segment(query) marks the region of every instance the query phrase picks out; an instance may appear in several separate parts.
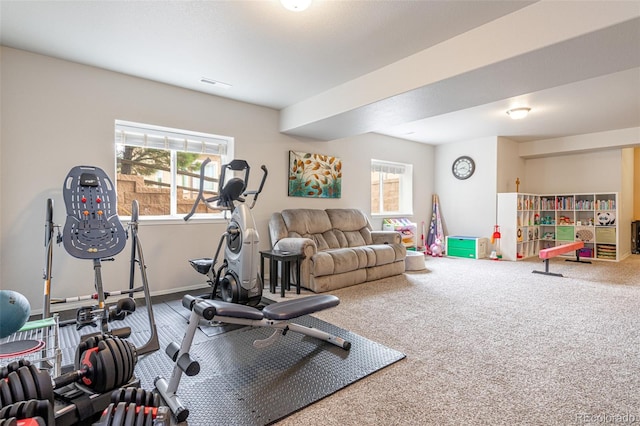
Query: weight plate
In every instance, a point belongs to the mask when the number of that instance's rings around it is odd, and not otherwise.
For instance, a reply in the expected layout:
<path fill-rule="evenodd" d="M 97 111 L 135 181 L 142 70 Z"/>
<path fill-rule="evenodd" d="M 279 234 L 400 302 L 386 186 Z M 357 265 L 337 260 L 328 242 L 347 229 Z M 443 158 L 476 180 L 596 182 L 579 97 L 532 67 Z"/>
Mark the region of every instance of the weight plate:
<path fill-rule="evenodd" d="M 25 403 L 24 401 L 21 401 L 14 403 L 11 407 L 8 412 L 9 417 L 14 417 L 19 419 L 23 418 L 21 413 L 23 407 Z"/>
<path fill-rule="evenodd" d="M 125 364 L 124 359 L 118 346 L 115 339 L 111 338 L 104 341 L 105 351 L 106 352 L 105 356 L 110 355 L 112 357 L 114 365 L 114 382 L 112 388 L 121 387 L 123 383 L 125 373 L 128 367 Z"/>
<path fill-rule="evenodd" d="M 150 411 L 146 414 L 145 419 L 145 426 L 153 426 L 154 420 L 152 411 Z"/>
<path fill-rule="evenodd" d="M 10 390 L 8 382 L 6 379 L 2 379 L 1 381 L 0 379 L 0 395 L 2 402 L 2 406 L 6 406 L 10 405 L 14 402 L 13 397 Z"/>
<path fill-rule="evenodd" d="M 116 404 L 112 402 L 103 412 L 103 413 L 100 419 L 100 424 L 105 425 L 111 425 L 112 418 L 114 410 L 115 410 Z"/>
<path fill-rule="evenodd" d="M 19 416 L 23 419 L 27 418 L 36 417 L 38 413 L 36 409 L 37 407 L 37 399 L 30 399 L 20 404 Z"/>
<path fill-rule="evenodd" d="M 7 378 L 12 397 L 12 401 L 18 402 L 24 400 L 24 392 L 18 375 L 16 371 L 9 373 Z"/>
<path fill-rule="evenodd" d="M 117 388 L 119 389 L 114 390 L 111 395 L 111 401 L 112 403 L 116 403 L 121 402 L 125 391 L 125 389 L 121 388 Z"/>
<path fill-rule="evenodd" d="M 134 425 L 136 417 L 136 404 L 131 402 L 128 406 L 126 415 L 125 420 L 125 425 L 130 426 Z"/>
<path fill-rule="evenodd" d="M 23 359 L 22 359 L 18 361 L 14 361 L 8 364 L 0 369 L 0 378 L 4 379 L 5 378 L 7 377 L 10 372 L 18 370 L 21 367 L 30 365 L 30 361 Z"/>
<path fill-rule="evenodd" d="M 123 374 L 122 381 L 119 386 L 124 386 L 129 382 L 132 371 L 131 361 L 127 346 L 125 341 L 121 339 L 114 340 L 114 346 L 117 347 L 122 358 L 123 364 Z M 127 401 L 130 402 L 135 402 L 133 401 Z"/>
<path fill-rule="evenodd" d="M 125 374 L 124 380 L 122 384 L 123 385 L 127 384 L 131 379 L 133 375 L 136 361 L 134 353 L 134 349 L 132 345 L 126 340 L 118 339 L 117 343 L 121 350 L 122 355 L 127 367 Z"/>
<path fill-rule="evenodd" d="M 127 382 L 131 380 L 134 376 L 135 368 L 137 361 L 137 354 L 136 349 L 134 345 L 128 341 L 122 340 L 122 346 L 128 356 L 129 360 L 129 364 L 130 370 L 128 375 Z"/>
<path fill-rule="evenodd" d="M 91 336 L 81 339 L 81 340 L 76 348 L 76 351 L 74 361 L 74 368 L 79 371 L 82 367 L 81 364 L 84 353 L 90 348 L 95 346 L 95 336 Z"/>
<path fill-rule="evenodd" d="M 79 370 L 82 368 L 81 363 L 84 352 L 91 348 L 90 344 L 94 341 L 95 336 L 91 336 L 81 340 L 76 348 L 74 360 L 74 369 Z"/>
<path fill-rule="evenodd" d="M 37 392 L 38 399 L 42 400 L 46 400 L 53 404 L 54 402 L 54 398 L 53 385 L 50 377 L 47 373 L 40 370 L 34 365 L 27 366 L 28 367 L 34 380 Z"/>
<path fill-rule="evenodd" d="M 123 401 L 127 403 L 136 402 L 136 398 L 138 394 L 136 388 L 134 387 L 128 387 L 125 392 Z"/>
<path fill-rule="evenodd" d="M 140 409 L 137 414 L 136 419 L 135 426 L 144 426 L 145 420 L 145 407 L 141 405 Z"/>
<path fill-rule="evenodd" d="M 131 347 L 127 341 L 121 339 L 117 339 L 116 343 L 122 355 L 124 363 L 126 368 L 124 372 L 124 376 L 123 381 L 121 385 L 127 384 L 130 380 L 132 376 L 135 365 L 135 361 L 132 355 Z"/>
<path fill-rule="evenodd" d="M 114 412 L 113 418 L 112 421 L 111 426 L 123 426 L 126 413 L 126 403 L 122 402 L 118 403 Z"/>
<path fill-rule="evenodd" d="M 123 386 L 127 384 L 130 380 L 133 369 L 131 363 L 131 358 L 125 341 L 121 339 L 114 340 L 114 346 L 117 347 L 122 358 L 123 364 L 123 374 L 122 381 L 118 386 Z M 129 402 L 134 402 L 132 401 L 126 401 Z"/>
<path fill-rule="evenodd" d="M 28 367 L 22 367 L 17 370 L 17 372 L 21 382 L 24 394 L 24 400 L 38 399 L 38 394 L 36 385 L 33 377 L 31 372 Z"/>
<path fill-rule="evenodd" d="M 136 404 L 139 405 L 147 405 L 146 401 L 147 399 L 147 394 L 146 390 L 142 389 L 139 389 L 136 394 Z"/>
<path fill-rule="evenodd" d="M 104 393 L 105 391 L 113 389 L 116 376 L 115 371 L 115 367 L 113 357 L 110 351 L 103 342 L 100 342 L 98 346 L 99 350 L 95 354 L 96 364 L 94 370 L 94 385 L 93 390 L 99 393 Z"/>

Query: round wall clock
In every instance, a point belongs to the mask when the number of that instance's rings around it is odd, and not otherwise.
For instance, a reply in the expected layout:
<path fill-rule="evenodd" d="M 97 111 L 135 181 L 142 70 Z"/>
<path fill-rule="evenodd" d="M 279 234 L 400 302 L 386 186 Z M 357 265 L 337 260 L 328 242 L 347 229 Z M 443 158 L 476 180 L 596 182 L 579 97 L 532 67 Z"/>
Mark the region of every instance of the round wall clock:
<path fill-rule="evenodd" d="M 473 159 L 468 156 L 461 156 L 454 161 L 452 167 L 452 172 L 455 177 L 462 180 L 467 179 L 472 176 L 475 170 L 475 164 Z"/>

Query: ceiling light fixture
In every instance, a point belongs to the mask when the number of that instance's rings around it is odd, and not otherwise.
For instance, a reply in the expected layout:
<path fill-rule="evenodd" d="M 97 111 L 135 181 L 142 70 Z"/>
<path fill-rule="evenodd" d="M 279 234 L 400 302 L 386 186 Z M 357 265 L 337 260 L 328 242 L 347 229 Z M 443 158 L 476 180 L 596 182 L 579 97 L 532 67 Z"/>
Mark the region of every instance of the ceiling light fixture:
<path fill-rule="evenodd" d="M 521 119 L 525 118 L 528 114 L 530 112 L 531 108 L 525 107 L 519 107 L 521 108 L 516 108 L 508 110 L 507 113 L 512 119 Z"/>
<path fill-rule="evenodd" d="M 228 89 L 232 87 L 230 84 L 203 77 L 200 80 L 200 82 L 213 85 L 220 88 Z"/>
<path fill-rule="evenodd" d="M 282 5 L 287 9 L 291 11 L 300 12 L 306 10 L 310 5 L 312 1 L 313 0 L 280 0 Z"/>

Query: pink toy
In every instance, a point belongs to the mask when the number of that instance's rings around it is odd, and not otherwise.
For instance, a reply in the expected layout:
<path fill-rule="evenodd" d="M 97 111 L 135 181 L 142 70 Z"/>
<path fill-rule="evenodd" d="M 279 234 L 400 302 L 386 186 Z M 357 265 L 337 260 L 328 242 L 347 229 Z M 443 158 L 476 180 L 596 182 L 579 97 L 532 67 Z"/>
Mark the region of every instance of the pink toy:
<path fill-rule="evenodd" d="M 443 251 L 442 242 L 440 238 L 436 238 L 434 242 L 430 247 L 430 252 L 433 257 L 442 257 L 443 255 Z"/>

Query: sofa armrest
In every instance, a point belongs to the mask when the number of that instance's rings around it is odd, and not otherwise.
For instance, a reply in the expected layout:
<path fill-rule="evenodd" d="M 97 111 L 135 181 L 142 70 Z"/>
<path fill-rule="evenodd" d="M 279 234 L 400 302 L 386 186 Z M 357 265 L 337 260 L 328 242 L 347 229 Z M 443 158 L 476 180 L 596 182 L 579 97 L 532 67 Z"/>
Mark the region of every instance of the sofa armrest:
<path fill-rule="evenodd" d="M 312 239 L 306 238 L 301 238 L 288 237 L 280 239 L 273 248 L 277 250 L 288 251 L 302 253 L 306 258 L 310 258 L 317 253 L 317 247 L 315 243 Z"/>
<path fill-rule="evenodd" d="M 402 244 L 402 237 L 400 233 L 396 231 L 371 231 L 372 240 L 374 244 Z"/>

